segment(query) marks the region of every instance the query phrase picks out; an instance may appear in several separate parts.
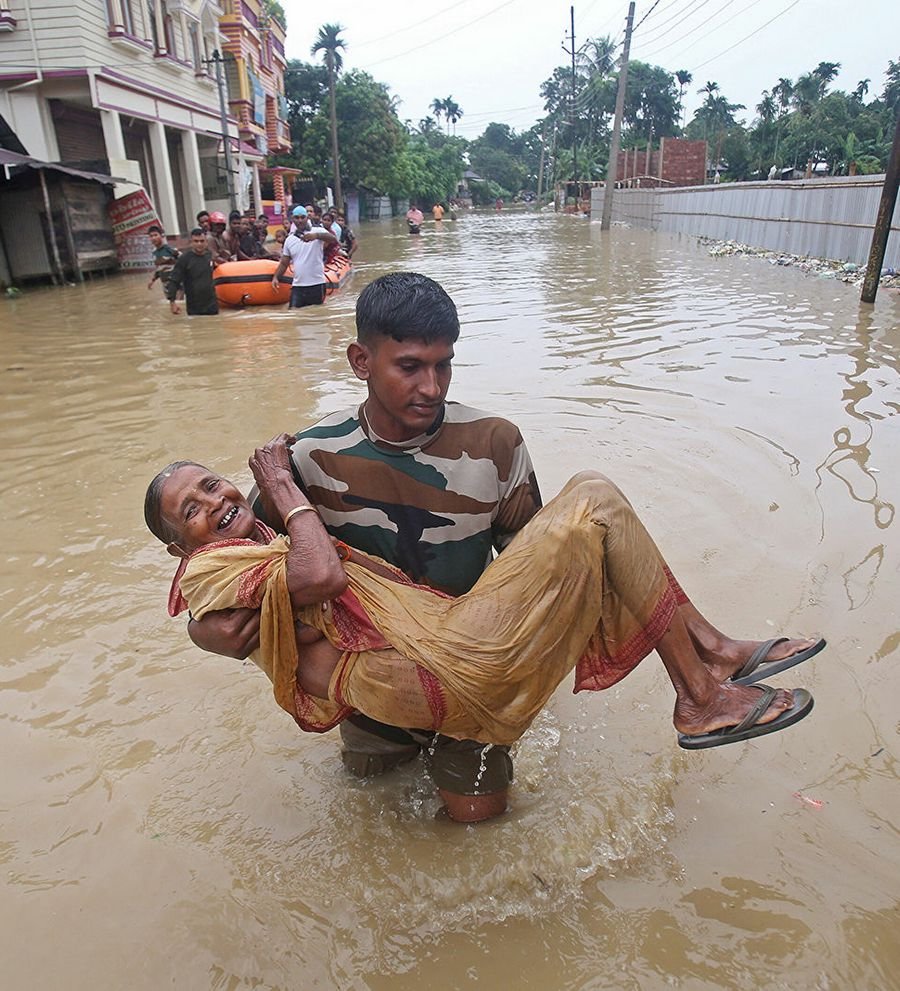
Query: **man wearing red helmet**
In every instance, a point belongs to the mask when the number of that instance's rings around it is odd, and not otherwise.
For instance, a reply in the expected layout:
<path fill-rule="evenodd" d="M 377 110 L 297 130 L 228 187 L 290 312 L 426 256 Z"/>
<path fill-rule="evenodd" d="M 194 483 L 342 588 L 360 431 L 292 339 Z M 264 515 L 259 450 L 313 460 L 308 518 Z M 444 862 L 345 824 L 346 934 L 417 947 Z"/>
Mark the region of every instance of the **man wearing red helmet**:
<path fill-rule="evenodd" d="M 213 260 L 213 264 L 217 265 L 232 260 L 232 254 L 224 236 L 227 223 L 225 215 L 219 211 L 214 211 L 209 216 L 209 231 L 207 235 L 208 247 Z"/>

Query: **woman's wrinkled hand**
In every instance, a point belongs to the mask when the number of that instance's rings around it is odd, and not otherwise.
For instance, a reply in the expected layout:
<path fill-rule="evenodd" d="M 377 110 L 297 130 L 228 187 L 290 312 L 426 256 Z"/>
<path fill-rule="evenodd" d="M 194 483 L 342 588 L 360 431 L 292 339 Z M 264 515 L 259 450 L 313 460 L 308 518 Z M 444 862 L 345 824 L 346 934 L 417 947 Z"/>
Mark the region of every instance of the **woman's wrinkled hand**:
<path fill-rule="evenodd" d="M 280 433 L 267 442 L 264 446 L 257 448 L 249 460 L 249 464 L 257 484 L 262 492 L 268 491 L 278 480 L 282 480 L 285 472 L 293 479 L 291 463 L 291 448 L 297 439 L 293 435 L 286 433 Z"/>

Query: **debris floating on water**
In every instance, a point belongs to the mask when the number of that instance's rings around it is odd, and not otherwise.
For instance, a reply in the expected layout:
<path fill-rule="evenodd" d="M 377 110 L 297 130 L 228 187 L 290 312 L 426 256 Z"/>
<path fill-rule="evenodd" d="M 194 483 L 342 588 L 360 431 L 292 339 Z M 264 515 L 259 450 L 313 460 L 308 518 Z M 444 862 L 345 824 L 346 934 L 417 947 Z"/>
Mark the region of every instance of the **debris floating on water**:
<path fill-rule="evenodd" d="M 865 268 L 853 263 L 792 254 L 744 244 L 733 240 L 719 240 L 700 235 L 698 241 L 703 245 L 708 246 L 708 254 L 713 257 L 732 256 L 750 256 L 764 259 L 774 266 L 789 266 L 819 278 L 830 278 L 857 286 L 862 284 L 865 274 Z M 900 289 L 900 273 L 889 267 L 882 270 L 880 284 L 881 288 Z"/>
<path fill-rule="evenodd" d="M 795 792 L 794 797 L 813 808 L 818 809 L 822 809 L 825 803 L 822 801 L 803 794 L 800 792 Z"/>

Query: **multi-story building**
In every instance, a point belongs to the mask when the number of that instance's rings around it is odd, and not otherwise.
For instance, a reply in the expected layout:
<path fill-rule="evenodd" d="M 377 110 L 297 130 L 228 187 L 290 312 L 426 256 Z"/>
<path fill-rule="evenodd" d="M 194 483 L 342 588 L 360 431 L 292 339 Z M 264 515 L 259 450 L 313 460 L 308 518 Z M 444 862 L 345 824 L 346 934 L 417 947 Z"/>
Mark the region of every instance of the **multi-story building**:
<path fill-rule="evenodd" d="M 284 13 L 280 5 L 272 0 L 222 0 L 224 12 L 219 25 L 223 37 L 231 115 L 237 120 L 241 139 L 246 149 L 253 149 L 262 156 L 290 151 L 291 145 L 284 88 L 284 74 L 286 66 Z M 254 169 L 251 178 L 254 203 L 260 204 L 258 171 Z"/>
<path fill-rule="evenodd" d="M 283 93 L 284 26 L 268 19 L 260 26 L 260 3 L 249 0 L 78 0 L 0 0 L 0 113 L 30 156 L 143 182 L 168 232 L 190 230 L 197 209 L 228 208 L 222 119 L 213 56 L 230 38 L 237 17 L 254 77 L 268 82 L 273 101 L 270 115 L 266 88 L 266 124 L 261 133 L 284 141 L 283 109 L 276 96 Z M 239 132 L 238 119 L 229 115 L 226 121 L 238 207 L 250 206 L 250 190 L 258 191 L 257 171 L 272 143 L 259 142 L 255 117 Z M 251 61 L 253 39 L 259 39 L 259 54 Z M 220 29 L 220 17 L 229 25 L 227 37 Z M 257 71 L 264 50 L 269 61 Z"/>

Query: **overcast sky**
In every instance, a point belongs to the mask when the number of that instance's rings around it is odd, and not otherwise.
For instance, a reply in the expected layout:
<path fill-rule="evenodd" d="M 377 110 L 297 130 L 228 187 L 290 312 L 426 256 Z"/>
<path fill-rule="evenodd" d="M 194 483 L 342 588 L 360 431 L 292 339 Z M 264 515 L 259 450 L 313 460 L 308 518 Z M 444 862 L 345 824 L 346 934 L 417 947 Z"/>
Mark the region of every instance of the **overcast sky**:
<path fill-rule="evenodd" d="M 570 2 L 559 0 L 381 0 L 344 0 L 317 20 L 309 20 L 312 4 L 283 0 L 288 20 L 287 56 L 311 61 L 310 49 L 321 23 L 335 20 L 343 26 L 345 68 L 363 68 L 400 98 L 399 117 L 417 122 L 429 112 L 432 99 L 452 96 L 464 111 L 456 133 L 472 139 L 491 121 L 505 122 L 518 131 L 528 129 L 543 113 L 539 87 L 557 65 L 568 64 Z M 636 4 L 635 25 L 645 18 L 633 35 L 631 57 L 662 66 L 671 72 L 686 68 L 695 78 L 684 94 L 687 119 L 702 100 L 695 91 L 708 80 L 717 81 L 725 98 L 747 106 L 750 117 L 763 92 L 783 76 L 793 79 L 825 60 L 843 65 L 833 87 L 852 91 L 862 78 L 871 78 L 868 100 L 882 91 L 888 59 L 900 60 L 900 4 L 895 0 L 662 0 L 641 0 Z M 575 34 L 578 47 L 589 37 L 623 37 L 628 4 L 619 0 L 586 0 L 575 4 Z"/>

